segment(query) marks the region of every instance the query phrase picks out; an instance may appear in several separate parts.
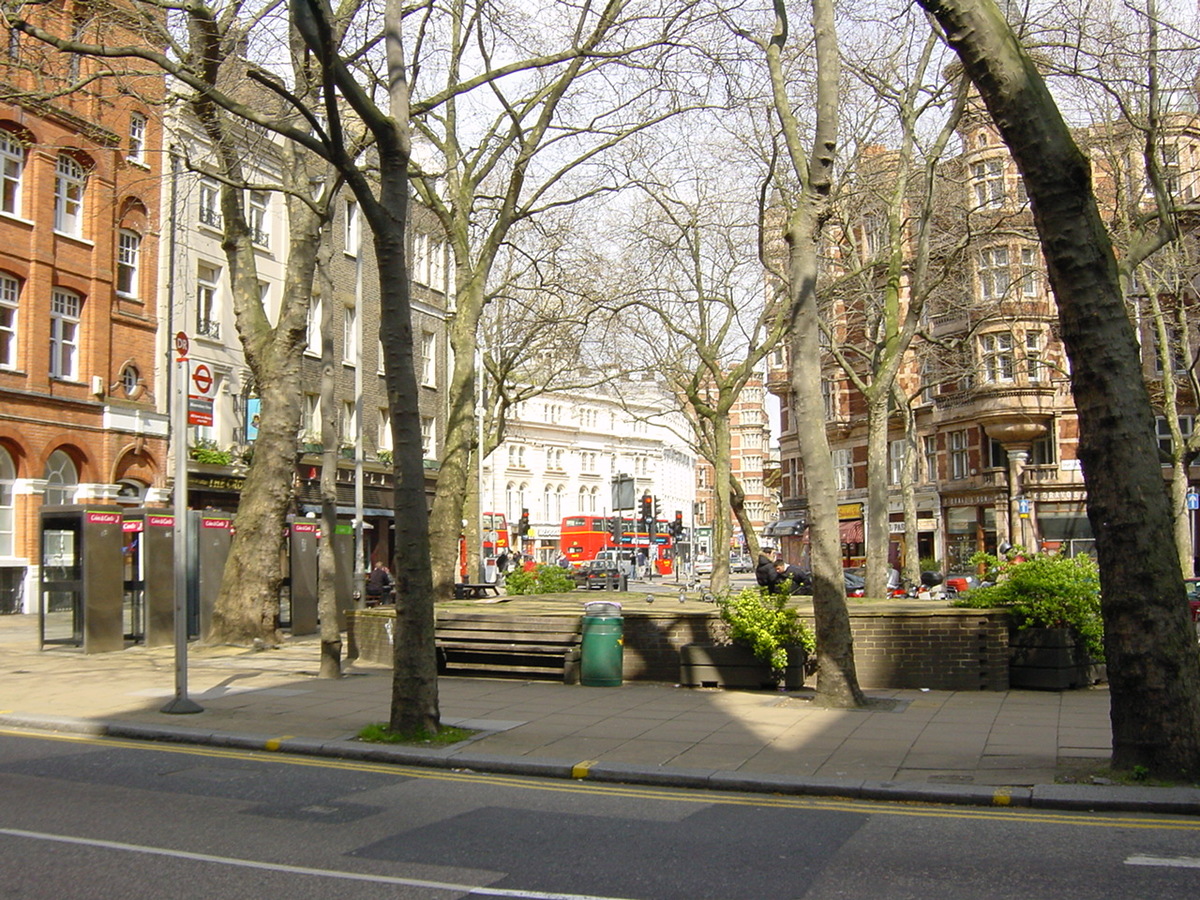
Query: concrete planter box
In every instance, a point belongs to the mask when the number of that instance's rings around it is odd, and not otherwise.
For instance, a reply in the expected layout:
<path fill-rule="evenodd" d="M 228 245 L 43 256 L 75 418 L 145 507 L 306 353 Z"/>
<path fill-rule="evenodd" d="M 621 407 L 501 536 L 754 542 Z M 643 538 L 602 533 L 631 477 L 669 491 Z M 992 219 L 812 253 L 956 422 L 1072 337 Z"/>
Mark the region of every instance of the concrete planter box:
<path fill-rule="evenodd" d="M 1089 658 L 1085 646 L 1077 633 L 1070 628 L 1027 628 L 1010 633 L 1010 650 L 1009 681 L 1012 688 L 1063 690 L 1088 686 L 1106 680 L 1105 666 Z"/>
<path fill-rule="evenodd" d="M 723 645 L 689 644 L 680 648 L 680 683 L 686 686 L 765 689 L 775 689 L 777 685 L 769 666 L 755 656 L 750 649 L 738 644 Z M 784 687 L 789 691 L 803 688 L 806 654 L 802 647 L 791 647 L 789 651 L 789 664 L 785 673 Z"/>

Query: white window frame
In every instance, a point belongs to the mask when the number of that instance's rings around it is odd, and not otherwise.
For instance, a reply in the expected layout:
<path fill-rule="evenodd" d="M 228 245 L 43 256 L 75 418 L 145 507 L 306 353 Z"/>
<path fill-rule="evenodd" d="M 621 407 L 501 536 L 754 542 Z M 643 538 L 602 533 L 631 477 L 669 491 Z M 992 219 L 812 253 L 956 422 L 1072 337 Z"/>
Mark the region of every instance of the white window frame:
<path fill-rule="evenodd" d="M 971 164 L 971 178 L 977 208 L 995 208 L 1003 205 L 1005 197 L 1004 172 L 1004 160 L 998 157 Z"/>
<path fill-rule="evenodd" d="M 1009 267 L 1008 248 L 1003 246 L 980 249 L 977 254 L 977 272 L 979 283 L 980 298 L 985 301 L 1000 300 L 1006 296 L 1011 283 L 1011 273 Z"/>
<path fill-rule="evenodd" d="M 966 430 L 956 430 L 948 433 L 948 447 L 950 466 L 950 479 L 955 480 L 962 480 L 970 476 L 969 457 L 969 438 Z"/>
<path fill-rule="evenodd" d="M 378 407 L 378 416 L 377 447 L 379 451 L 384 451 L 391 452 L 393 448 L 393 444 L 390 409 L 386 407 Z"/>
<path fill-rule="evenodd" d="M 1021 293 L 1026 298 L 1035 299 L 1042 297 L 1042 258 L 1039 250 L 1031 247 L 1020 247 L 1021 281 Z"/>
<path fill-rule="evenodd" d="M 77 381 L 79 376 L 79 336 L 83 299 L 78 293 L 57 288 L 52 291 L 50 319 L 50 346 L 49 369 L 50 377 L 58 380 Z"/>
<path fill-rule="evenodd" d="M 987 384 L 1012 383 L 1015 377 L 1016 363 L 1014 349 L 1014 342 L 1012 332 L 990 332 L 980 336 L 979 341 L 983 379 Z"/>
<path fill-rule="evenodd" d="M 925 467 L 925 480 L 927 483 L 936 484 L 938 480 L 938 473 L 937 468 L 938 460 L 937 435 L 926 435 L 922 438 Z"/>
<path fill-rule="evenodd" d="M 423 386 L 433 388 L 437 387 L 437 336 L 435 332 L 423 331 L 421 347 L 422 359 L 422 375 L 421 382 Z"/>
<path fill-rule="evenodd" d="M 906 452 L 906 439 L 897 439 L 889 442 L 889 485 L 896 485 L 901 484 Z"/>
<path fill-rule="evenodd" d="M 323 308 L 323 299 L 321 295 L 315 294 L 311 297 L 308 312 L 306 335 L 306 347 L 305 352 L 312 355 L 320 356 L 321 350 L 321 324 Z"/>
<path fill-rule="evenodd" d="M 261 248 L 268 248 L 270 244 L 270 238 L 268 226 L 269 222 L 270 193 L 266 191 L 250 190 L 247 196 L 248 225 L 252 244 Z"/>
<path fill-rule="evenodd" d="M 148 119 L 142 112 L 134 111 L 130 114 L 129 137 L 129 150 L 126 158 L 130 162 L 141 165 L 145 165 L 145 155 Z"/>
<path fill-rule="evenodd" d="M 18 362 L 18 329 L 21 283 L 10 275 L 0 273 L 0 369 L 16 369 Z"/>
<path fill-rule="evenodd" d="M 421 417 L 422 447 L 423 459 L 433 460 L 437 460 L 437 446 L 436 421 L 435 417 Z"/>
<path fill-rule="evenodd" d="M 356 445 L 358 430 L 357 402 L 353 400 L 345 400 L 342 405 L 342 431 L 341 440 L 344 445 Z"/>
<path fill-rule="evenodd" d="M 223 217 L 221 211 L 221 187 L 215 179 L 205 177 L 200 179 L 198 191 L 198 219 L 200 224 L 217 229 L 223 229 Z"/>
<path fill-rule="evenodd" d="M 116 271 L 117 275 L 115 289 L 117 294 L 126 297 L 140 297 L 139 285 L 140 267 L 139 268 L 141 236 L 135 231 L 123 228 L 118 230 L 117 264 Z"/>
<path fill-rule="evenodd" d="M 72 237 L 82 237 L 87 174 L 82 164 L 68 154 L 60 153 L 56 163 L 54 218 L 54 231 Z"/>
<path fill-rule="evenodd" d="M 1028 330 L 1025 334 L 1025 349 L 1026 371 L 1029 382 L 1034 383 L 1042 381 L 1045 377 L 1044 373 L 1046 366 L 1043 356 L 1041 332 Z"/>
<path fill-rule="evenodd" d="M 23 178 L 27 154 L 26 146 L 11 132 L 0 130 L 0 212 L 17 217 L 21 216 Z"/>
<path fill-rule="evenodd" d="M 220 288 L 221 268 L 200 262 L 197 266 L 196 309 L 196 334 L 214 340 L 219 340 L 221 332 L 220 311 Z"/>
<path fill-rule="evenodd" d="M 357 365 L 359 356 L 358 347 L 357 320 L 357 310 L 355 306 L 347 305 L 343 307 L 343 363 L 350 366 Z"/>
<path fill-rule="evenodd" d="M 5 448 L 0 447 L 0 557 L 12 557 L 14 553 L 15 522 L 14 491 L 16 480 L 16 468 L 11 456 Z"/>
<path fill-rule="evenodd" d="M 359 210 L 356 199 L 346 198 L 344 206 L 344 254 L 353 257 L 357 257 L 361 236 L 361 230 Z"/>
<path fill-rule="evenodd" d="M 835 489 L 841 491 L 852 490 L 854 486 L 853 467 L 853 455 L 850 448 L 840 448 L 832 451 L 832 458 L 835 480 Z"/>

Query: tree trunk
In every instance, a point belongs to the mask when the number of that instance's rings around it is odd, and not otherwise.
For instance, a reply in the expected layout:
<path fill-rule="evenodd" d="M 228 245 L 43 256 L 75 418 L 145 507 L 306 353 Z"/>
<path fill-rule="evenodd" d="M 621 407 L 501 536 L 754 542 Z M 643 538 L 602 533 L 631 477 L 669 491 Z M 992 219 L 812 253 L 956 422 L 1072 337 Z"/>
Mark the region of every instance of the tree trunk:
<path fill-rule="evenodd" d="M 888 520 L 890 462 L 889 457 L 889 403 L 891 378 L 885 383 L 879 380 L 874 384 L 867 411 L 867 468 L 868 490 L 864 526 L 866 559 L 865 596 L 882 597 L 886 592 L 887 572 Z"/>
<path fill-rule="evenodd" d="M 1080 423 L 1079 451 L 1088 491 L 1088 515 L 1094 532 L 1101 577 L 1115 768 L 1143 766 L 1155 775 L 1190 779 L 1200 774 L 1200 661 L 1187 611 L 1167 499 L 1156 451 L 1151 406 L 1141 372 L 1137 343 L 1124 306 L 1114 254 L 1092 191 L 1088 163 L 1077 148 L 1043 80 L 990 0 L 922 0 L 922 5 L 938 19 L 978 89 L 1024 177 L 1059 311 L 1062 335 L 1071 364 L 1073 393 Z"/>
<path fill-rule="evenodd" d="M 731 490 L 730 486 L 731 472 L 731 438 L 728 414 L 715 416 L 713 422 L 714 510 L 711 554 L 712 562 L 711 586 L 713 591 L 728 591 L 730 575 L 729 569 L 730 525 L 729 515 Z"/>
<path fill-rule="evenodd" d="M 321 647 L 319 676 L 323 678 L 338 678 L 341 674 L 341 634 L 338 625 L 335 585 L 336 580 L 335 539 L 337 520 L 337 464 L 342 435 L 335 401 L 334 312 L 333 291 L 327 289 L 322 292 L 327 301 L 321 304 L 321 367 L 320 386 L 321 436 L 323 448 L 320 484 L 321 508 L 321 538 L 318 542 L 318 606 L 320 617 L 320 637 Z"/>
<path fill-rule="evenodd" d="M 437 489 L 430 520 L 434 593 L 438 601 L 452 600 L 458 559 L 458 545 L 470 482 L 470 464 L 477 440 L 477 427 L 474 405 L 477 388 L 475 366 L 476 337 L 483 304 L 482 290 L 469 280 L 460 286 L 455 314 L 450 323 L 449 339 L 454 362 L 447 391 L 447 412 L 445 438 L 441 450 Z M 514 536 L 514 547 L 521 546 Z"/>
<path fill-rule="evenodd" d="M 802 157 L 800 130 L 792 112 L 780 56 L 787 37 L 787 11 L 782 2 L 776 2 L 776 29 L 768 50 L 775 110 L 785 134 L 794 171 L 804 186 L 795 208 L 790 212 L 786 228 L 792 381 L 798 437 L 808 498 L 818 667 L 817 699 L 825 704 L 842 707 L 860 706 L 865 702 L 857 681 L 840 554 L 835 483 L 820 386 L 822 375 L 816 287 L 818 267 L 817 252 L 823 222 L 828 213 L 834 157 L 837 145 L 839 65 L 832 4 L 825 0 L 813 0 L 813 19 L 818 75 L 817 113 L 812 145 L 807 161 Z"/>

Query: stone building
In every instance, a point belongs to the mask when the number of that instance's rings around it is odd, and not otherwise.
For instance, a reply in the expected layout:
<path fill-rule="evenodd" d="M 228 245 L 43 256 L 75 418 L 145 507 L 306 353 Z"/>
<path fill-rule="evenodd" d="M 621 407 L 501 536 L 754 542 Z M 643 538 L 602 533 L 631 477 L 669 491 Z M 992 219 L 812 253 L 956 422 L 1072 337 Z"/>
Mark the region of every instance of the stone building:
<path fill-rule="evenodd" d="M 959 125 L 960 153 L 942 166 L 939 188 L 946 202 L 942 220 L 954 224 L 955 253 L 938 261 L 947 276 L 926 307 L 923 330 L 907 357 L 899 379 L 912 403 L 916 446 L 907 443 L 902 415 L 891 416 L 887 509 L 870 509 L 867 498 L 867 434 L 863 396 L 827 354 L 824 380 L 825 418 L 837 483 L 844 564 L 857 565 L 865 559 L 864 524 L 872 515 L 886 518 L 890 535 L 889 559 L 894 562 L 905 542 L 915 540 L 922 559 L 935 559 L 946 570 L 963 570 L 976 550 L 994 551 L 1003 543 L 1066 553 L 1090 552 L 1092 536 L 1085 509 L 1086 492 L 1077 452 L 1078 426 L 1064 350 L 1058 338 L 1057 316 L 1021 177 L 984 109 L 970 107 Z M 767 386 L 781 398 L 781 513 L 767 532 L 777 535 L 789 559 L 805 557 L 807 500 L 790 396 L 788 360 L 782 352 L 774 357 Z M 1134 142 L 1114 153 L 1111 132 L 1083 132 L 1079 139 L 1092 143 L 1097 195 L 1115 219 L 1122 197 L 1145 205 L 1142 177 L 1126 174 L 1139 149 Z M 1169 143 L 1170 178 L 1178 200 L 1194 201 L 1200 181 L 1200 135 L 1194 115 L 1175 120 Z M 1145 317 L 1146 291 L 1132 286 L 1129 308 L 1142 339 L 1146 375 L 1155 397 L 1161 397 L 1162 367 L 1157 363 L 1156 340 Z M 917 512 L 917 534 L 906 534 L 900 485 L 906 447 L 915 450 L 914 496 Z M 833 333 L 850 344 L 868 339 L 856 326 L 854 302 L 831 304 Z M 851 224 L 859 246 L 868 246 L 880 236 L 881 218 L 864 205 Z M 1197 408 L 1193 382 L 1180 393 L 1184 433 L 1191 433 Z M 1195 322 L 1195 284 L 1171 294 Z M 1191 346 L 1180 350 L 1182 373 L 1196 352 L 1194 331 Z"/>

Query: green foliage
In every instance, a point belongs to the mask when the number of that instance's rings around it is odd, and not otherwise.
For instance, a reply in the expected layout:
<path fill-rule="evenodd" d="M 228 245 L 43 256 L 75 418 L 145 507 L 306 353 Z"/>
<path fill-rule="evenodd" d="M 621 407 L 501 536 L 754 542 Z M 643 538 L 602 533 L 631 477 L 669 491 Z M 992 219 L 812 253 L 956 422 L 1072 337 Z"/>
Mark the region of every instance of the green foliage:
<path fill-rule="evenodd" d="M 998 580 L 993 586 L 975 588 L 955 605 L 974 608 L 1008 608 L 1015 628 L 1043 627 L 1050 628 L 1070 627 L 1080 634 L 1093 660 L 1103 660 L 1103 627 L 1100 610 L 1100 586 L 1098 570 L 1094 559 L 1085 555 L 1073 557 L 1042 555 L 1025 558 L 1017 554 L 1010 563 L 995 560 Z"/>
<path fill-rule="evenodd" d="M 445 746 L 461 742 L 475 735 L 477 731 L 451 726 L 441 726 L 435 734 L 422 730 L 408 734 L 391 731 L 387 723 L 372 723 L 361 729 L 357 736 L 358 740 L 367 742 L 427 746 Z"/>
<path fill-rule="evenodd" d="M 731 639 L 749 647 L 758 658 L 769 664 L 774 672 L 782 673 L 788 666 L 787 646 L 802 646 L 810 656 L 815 650 L 815 640 L 810 629 L 800 618 L 796 609 L 787 605 L 788 595 L 773 594 L 762 588 L 747 588 L 735 595 L 725 594 L 716 598 L 721 618 L 729 625 Z"/>
<path fill-rule="evenodd" d="M 923 572 L 928 571 L 941 572 L 941 562 L 935 557 L 921 557 L 918 562 L 919 570 Z"/>
<path fill-rule="evenodd" d="M 573 592 L 576 587 L 575 579 L 569 571 L 558 566 L 546 565 L 538 565 L 530 573 L 520 569 L 507 573 L 505 580 L 506 591 L 511 595 L 556 593 Z"/>
<path fill-rule="evenodd" d="M 212 439 L 199 439 L 189 450 L 190 457 L 200 463 L 218 465 L 229 465 L 232 459 L 230 451 L 218 449 L 217 444 Z"/>

